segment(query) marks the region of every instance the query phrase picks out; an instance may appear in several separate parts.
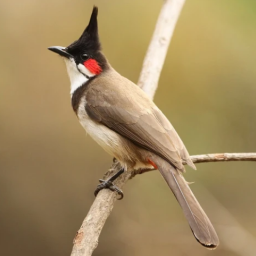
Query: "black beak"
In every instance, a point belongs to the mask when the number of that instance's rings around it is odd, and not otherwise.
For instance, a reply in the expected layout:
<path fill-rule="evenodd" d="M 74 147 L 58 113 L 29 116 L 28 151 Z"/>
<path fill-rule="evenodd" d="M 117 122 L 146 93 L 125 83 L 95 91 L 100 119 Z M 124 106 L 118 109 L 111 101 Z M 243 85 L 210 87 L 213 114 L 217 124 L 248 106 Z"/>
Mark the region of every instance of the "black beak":
<path fill-rule="evenodd" d="M 65 52 L 65 47 L 57 46 L 53 46 L 48 48 L 49 50 L 54 52 L 60 55 L 61 56 L 68 58 L 73 58 L 73 56 L 66 51 Z"/>

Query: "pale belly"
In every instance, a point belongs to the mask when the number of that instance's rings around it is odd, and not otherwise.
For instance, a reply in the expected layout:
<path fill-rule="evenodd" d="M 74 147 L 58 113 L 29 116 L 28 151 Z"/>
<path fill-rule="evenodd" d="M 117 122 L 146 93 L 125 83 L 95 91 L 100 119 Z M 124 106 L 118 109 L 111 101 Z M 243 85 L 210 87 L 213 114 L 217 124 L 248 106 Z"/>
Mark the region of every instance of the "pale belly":
<path fill-rule="evenodd" d="M 116 158 L 126 170 L 128 169 L 151 168 L 152 166 L 145 163 L 144 157 L 146 152 L 142 149 L 140 149 L 134 144 L 118 134 L 107 127 L 92 120 L 87 114 L 85 110 L 85 99 L 84 102 L 81 102 L 77 113 L 79 121 L 88 134 L 108 153 L 112 156 Z"/>

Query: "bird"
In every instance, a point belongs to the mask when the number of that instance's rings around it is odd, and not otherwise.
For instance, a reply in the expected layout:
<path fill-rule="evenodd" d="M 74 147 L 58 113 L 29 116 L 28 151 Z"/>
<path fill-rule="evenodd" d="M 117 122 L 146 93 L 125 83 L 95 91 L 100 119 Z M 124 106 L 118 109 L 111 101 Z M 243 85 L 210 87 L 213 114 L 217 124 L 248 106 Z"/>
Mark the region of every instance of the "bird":
<path fill-rule="evenodd" d="M 86 131 L 100 146 L 120 163 L 121 168 L 119 172 L 107 180 L 103 180 L 96 190 L 96 194 L 102 189 L 107 188 L 118 192 L 122 197 L 122 191 L 112 183 L 122 172 L 143 169 L 158 169 L 179 203 L 188 222 L 194 236 L 200 244 L 209 249 L 215 249 L 219 244 L 219 239 L 211 222 L 197 200 L 183 176 L 185 170 L 183 162 L 196 170 L 195 166 L 185 146 L 171 123 L 145 92 L 134 83 L 117 72 L 111 65 L 102 51 L 98 30 L 98 8 L 94 5 L 89 23 L 78 40 L 66 47 L 54 46 L 47 48 L 64 58 L 71 85 L 70 90 L 72 107 L 81 125 Z"/>

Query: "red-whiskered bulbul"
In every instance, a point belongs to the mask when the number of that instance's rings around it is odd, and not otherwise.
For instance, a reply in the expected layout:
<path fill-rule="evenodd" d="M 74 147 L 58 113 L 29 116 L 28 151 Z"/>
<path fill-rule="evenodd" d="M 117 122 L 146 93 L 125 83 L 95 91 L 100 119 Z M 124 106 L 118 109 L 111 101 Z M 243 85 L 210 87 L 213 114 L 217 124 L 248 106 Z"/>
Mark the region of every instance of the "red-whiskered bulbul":
<path fill-rule="evenodd" d="M 182 174 L 185 170 L 183 165 L 183 161 L 190 166 L 195 169 L 194 165 L 185 146 L 177 133 L 169 121 L 148 96 L 135 84 L 115 71 L 102 53 L 98 33 L 97 17 L 98 9 L 94 6 L 89 23 L 80 38 L 67 47 L 50 46 L 49 50 L 57 53 L 64 58 L 71 83 L 71 90 L 72 106 L 81 124 L 90 136 L 111 155 L 119 161 L 122 167 L 119 173 L 100 185 L 100 189 L 106 187 L 121 193 L 111 182 L 124 171 L 130 171 L 141 168 L 154 168 L 159 170 L 181 206 L 196 240 L 204 246 L 210 249 L 216 248 L 219 243 L 218 237 L 210 221 L 190 189 Z"/>

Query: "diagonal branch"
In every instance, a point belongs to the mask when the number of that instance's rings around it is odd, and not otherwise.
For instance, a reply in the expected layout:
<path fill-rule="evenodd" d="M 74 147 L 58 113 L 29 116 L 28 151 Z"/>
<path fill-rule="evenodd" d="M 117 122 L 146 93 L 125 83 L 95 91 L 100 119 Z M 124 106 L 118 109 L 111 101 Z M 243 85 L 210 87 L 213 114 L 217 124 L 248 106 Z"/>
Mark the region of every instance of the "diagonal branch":
<path fill-rule="evenodd" d="M 144 61 L 143 66 L 139 80 L 138 85 L 153 99 L 158 83 L 159 78 L 171 38 L 173 34 L 175 26 L 185 0 L 165 0 L 157 22 L 155 30 Z M 89 211 L 75 237 L 73 243 L 74 243 L 71 256 L 91 256 L 98 244 L 98 240 L 103 227 L 113 208 L 114 204 L 117 199 L 117 194 L 105 189 L 100 191 L 93 203 Z M 222 154 L 215 154 L 192 156 L 193 163 L 224 161 L 256 161 L 256 153 L 235 153 L 233 154 L 226 153 Z M 126 172 L 114 182 L 121 189 L 131 176 L 131 173 Z M 120 164 L 115 162 L 105 176 L 107 177 L 120 170 Z"/>
<path fill-rule="evenodd" d="M 175 26 L 185 0 L 165 0 L 161 9 L 152 39 L 146 55 L 138 84 L 152 99 L 158 86 L 159 78 L 168 48 L 171 37 L 172 37 Z M 73 242 L 74 243 L 71 256 L 90 256 L 96 248 L 98 244 L 98 238 L 105 223 L 113 208 L 114 204 L 117 199 L 116 194 L 106 189 L 101 191 L 100 191 L 76 235 Z M 127 182 L 131 175 L 129 172 L 123 174 L 120 178 L 115 181 L 116 185 L 121 188 Z M 105 175 L 108 176 L 113 172 L 117 172 L 120 168 L 117 164 L 113 164 L 110 171 Z"/>
<path fill-rule="evenodd" d="M 176 24 L 181 11 L 184 4 L 185 0 L 166 0 L 163 4 L 150 44 L 144 60 L 142 69 L 138 83 L 138 86 L 142 88 L 148 95 L 152 100 L 158 86 L 158 82 L 160 75 L 164 62 L 168 49 L 170 41 L 173 35 Z"/>

